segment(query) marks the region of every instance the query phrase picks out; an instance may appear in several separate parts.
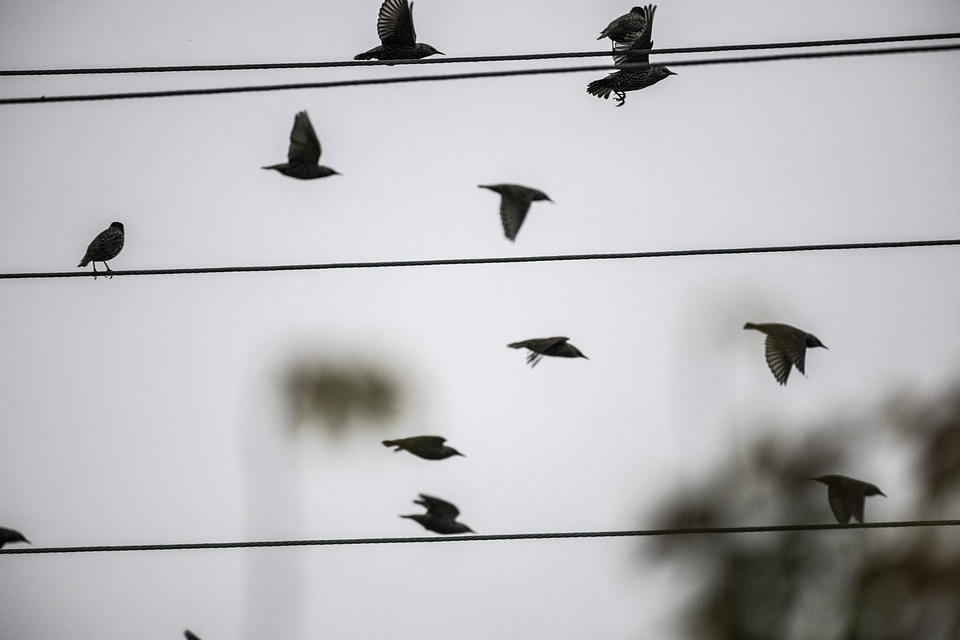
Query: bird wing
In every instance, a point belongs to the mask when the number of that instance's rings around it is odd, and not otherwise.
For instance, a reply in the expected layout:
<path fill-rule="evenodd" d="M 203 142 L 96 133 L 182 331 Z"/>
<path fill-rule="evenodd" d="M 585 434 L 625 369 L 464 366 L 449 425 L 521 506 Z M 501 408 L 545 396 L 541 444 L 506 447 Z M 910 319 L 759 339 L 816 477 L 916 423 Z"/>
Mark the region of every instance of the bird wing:
<path fill-rule="evenodd" d="M 828 486 L 828 497 L 831 508 L 837 520 L 841 524 L 848 524 L 852 516 L 858 522 L 863 522 L 864 500 L 863 496 L 855 495 L 848 490 L 832 485 Z"/>
<path fill-rule="evenodd" d="M 614 50 L 618 55 L 614 55 L 614 63 L 619 66 L 627 62 L 649 63 L 649 53 L 635 53 L 639 51 L 650 50 L 653 46 L 652 33 L 653 19 L 656 6 L 648 5 L 642 9 L 645 25 L 644 29 L 636 34 L 631 40 L 625 43 L 614 42 Z"/>
<path fill-rule="evenodd" d="M 185 630 L 184 635 L 187 640 L 200 640 L 200 638 L 194 634 L 189 630 Z"/>
<path fill-rule="evenodd" d="M 416 34 L 412 14 L 412 3 L 408 4 L 407 0 L 384 0 L 379 12 L 378 21 L 378 35 L 383 45 L 412 46 L 416 43 Z"/>
<path fill-rule="evenodd" d="M 768 335 L 765 341 L 765 354 L 767 363 L 769 367 L 779 384 L 784 385 L 787 383 L 793 358 L 781 347 L 780 341 L 772 336 Z M 802 362 L 802 353 L 801 355 L 801 364 Z"/>
<path fill-rule="evenodd" d="M 531 202 L 528 198 L 518 197 L 514 195 L 502 194 L 501 199 L 500 213 L 503 228 L 505 235 L 509 240 L 514 241 L 517 234 L 525 219 L 530 207 Z"/>
<path fill-rule="evenodd" d="M 451 503 L 441 499 L 424 494 L 419 494 L 425 504 L 429 515 L 441 520 L 447 520 L 451 521 L 455 520 L 460 513 L 457 507 Z"/>
<path fill-rule="evenodd" d="M 291 131 L 288 155 L 288 161 L 292 163 L 317 165 L 321 154 L 321 146 L 306 111 L 302 111 L 296 115 L 294 125 Z"/>

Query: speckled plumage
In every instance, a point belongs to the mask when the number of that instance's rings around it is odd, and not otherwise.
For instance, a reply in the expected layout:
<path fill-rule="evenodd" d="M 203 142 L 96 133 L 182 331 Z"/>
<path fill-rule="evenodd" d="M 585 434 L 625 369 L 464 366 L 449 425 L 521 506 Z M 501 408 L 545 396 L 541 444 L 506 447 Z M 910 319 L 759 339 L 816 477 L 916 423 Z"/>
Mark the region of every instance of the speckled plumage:
<path fill-rule="evenodd" d="M 828 500 L 835 517 L 840 524 L 847 524 L 852 519 L 859 522 L 864 522 L 864 512 L 865 500 L 867 496 L 881 495 L 886 496 L 876 485 L 840 475 L 825 475 L 809 479 L 825 483 L 828 487 Z"/>
<path fill-rule="evenodd" d="M 431 55 L 444 54 L 428 44 L 416 42 L 416 33 L 413 20 L 412 11 L 413 3 L 406 0 L 384 0 L 379 10 L 377 30 L 381 45 L 355 56 L 355 60 L 377 59 L 382 60 L 399 60 L 420 59 Z"/>
<path fill-rule="evenodd" d="M 94 273 L 98 273 L 96 267 L 96 262 L 102 262 L 108 273 L 112 270 L 106 262 L 117 256 L 124 246 L 125 236 L 124 225 L 119 222 L 112 222 L 110 227 L 98 234 L 89 245 L 78 267 L 83 267 L 92 262 Z"/>
<path fill-rule="evenodd" d="M 793 326 L 779 323 L 763 323 L 757 324 L 749 322 L 742 328 L 756 330 L 766 334 L 765 347 L 765 355 L 769 368 L 780 385 L 786 385 L 791 369 L 791 365 L 796 367 L 801 374 L 805 374 L 805 349 L 818 347 L 827 348 L 817 337 Z"/>
<path fill-rule="evenodd" d="M 340 174 L 328 166 L 319 165 L 319 161 L 322 151 L 320 143 L 306 111 L 302 111 L 296 114 L 294 124 L 291 131 L 288 152 L 288 162 L 279 164 L 261 167 L 267 170 L 275 170 L 286 176 L 303 180 L 315 179 Z"/>
<path fill-rule="evenodd" d="M 514 184 L 498 184 L 494 185 L 478 185 L 479 187 L 491 190 L 501 195 L 500 215 L 505 236 L 511 241 L 515 241 L 516 236 L 523 223 L 533 201 L 552 201 L 545 193 L 536 189 Z"/>
<path fill-rule="evenodd" d="M 527 363 L 534 367 L 545 356 L 589 359 L 580 350 L 568 343 L 569 337 L 553 337 L 532 339 L 508 344 L 507 347 L 516 349 L 525 348 L 531 352 L 527 357 Z"/>
<path fill-rule="evenodd" d="M 630 12 L 619 17 L 610 22 L 606 28 L 600 34 L 597 39 L 610 38 L 613 42 L 628 43 L 635 39 L 637 35 L 645 29 L 647 24 L 647 18 L 643 7 L 633 7 Z"/>
<path fill-rule="evenodd" d="M 466 525 L 456 521 L 459 511 L 457 507 L 451 503 L 441 499 L 424 494 L 420 494 L 420 500 L 415 500 L 414 503 L 424 506 L 427 510 L 426 514 L 403 515 L 399 517 L 415 520 L 425 528 L 438 533 L 445 534 L 472 533 L 473 531 Z"/>

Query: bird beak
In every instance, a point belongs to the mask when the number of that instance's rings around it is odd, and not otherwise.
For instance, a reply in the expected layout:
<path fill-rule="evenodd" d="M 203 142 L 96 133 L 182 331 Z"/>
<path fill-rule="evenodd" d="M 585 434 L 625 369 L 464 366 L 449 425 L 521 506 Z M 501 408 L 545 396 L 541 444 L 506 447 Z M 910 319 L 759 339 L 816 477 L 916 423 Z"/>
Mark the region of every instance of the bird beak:
<path fill-rule="evenodd" d="M 884 497 L 888 497 L 883 492 L 878 490 L 878 494 Z"/>
<path fill-rule="evenodd" d="M 675 72 L 672 72 L 674 71 L 667 69 L 668 75 L 679 75 Z"/>

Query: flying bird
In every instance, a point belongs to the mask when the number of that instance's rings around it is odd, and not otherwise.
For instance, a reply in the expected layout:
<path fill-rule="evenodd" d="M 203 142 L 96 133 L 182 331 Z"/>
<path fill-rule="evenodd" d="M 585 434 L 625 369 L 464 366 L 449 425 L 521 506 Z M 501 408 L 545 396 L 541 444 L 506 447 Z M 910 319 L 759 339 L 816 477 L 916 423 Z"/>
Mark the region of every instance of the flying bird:
<path fill-rule="evenodd" d="M 865 497 L 879 495 L 886 496 L 878 487 L 870 483 L 839 475 L 825 475 L 809 479 L 825 483 L 828 487 L 828 498 L 830 506 L 839 524 L 848 524 L 852 516 L 855 521 L 864 522 L 864 513 Z"/>
<path fill-rule="evenodd" d="M 616 96 L 617 108 L 625 105 L 625 92 L 636 91 L 653 85 L 671 75 L 677 75 L 665 66 L 658 65 L 636 69 L 620 69 L 604 78 L 588 83 L 587 92 L 600 98 L 608 99 L 612 93 Z M 633 39 L 625 42 L 614 41 L 614 63 L 618 67 L 628 63 L 649 63 L 649 51 L 653 46 L 652 36 L 653 18 L 656 5 L 648 5 L 643 8 L 644 30 L 634 34 Z"/>
<path fill-rule="evenodd" d="M 766 360 L 771 371 L 780 385 L 786 385 L 791 369 L 791 365 L 795 366 L 800 373 L 805 375 L 804 365 L 806 349 L 817 347 L 827 348 L 817 337 L 793 326 L 779 323 L 764 323 L 758 324 L 747 322 L 742 328 L 756 330 L 766 334 L 765 347 Z"/>
<path fill-rule="evenodd" d="M 9 528 L 0 527 L 0 549 L 7 543 L 20 542 L 30 543 L 20 532 Z"/>
<path fill-rule="evenodd" d="M 286 176 L 303 180 L 315 179 L 340 174 L 330 167 L 319 165 L 319 161 L 321 154 L 321 146 L 308 115 L 306 111 L 302 111 L 296 114 L 293 127 L 291 131 L 288 153 L 288 162 L 279 164 L 261 167 L 262 169 L 275 170 Z"/>
<path fill-rule="evenodd" d="M 516 349 L 525 348 L 530 351 L 527 357 L 527 363 L 534 367 L 541 360 L 544 355 L 549 356 L 573 358 L 579 357 L 589 359 L 573 345 L 568 343 L 569 338 L 565 337 L 552 337 L 550 338 L 543 338 L 531 339 L 508 344 L 508 347 Z"/>
<path fill-rule="evenodd" d="M 403 515 L 399 517 L 415 520 L 428 530 L 443 534 L 474 533 L 467 525 L 456 521 L 459 511 L 457 507 L 451 503 L 441 499 L 424 494 L 419 494 L 421 499 L 413 502 L 423 506 L 428 510 L 425 514 Z"/>
<path fill-rule="evenodd" d="M 119 222 L 112 222 L 110 227 L 98 234 L 89 245 L 78 267 L 84 267 L 93 261 L 94 274 L 98 273 L 96 269 L 96 262 L 102 262 L 108 273 L 112 271 L 106 262 L 116 257 L 124 246 L 124 225 Z"/>
<path fill-rule="evenodd" d="M 539 190 L 513 184 L 497 184 L 495 185 L 477 185 L 481 187 L 499 193 L 501 197 L 500 214 L 505 236 L 511 241 L 515 241 L 516 236 L 526 216 L 533 201 L 546 201 L 553 202 L 546 194 Z"/>
<path fill-rule="evenodd" d="M 628 43 L 635 39 L 640 32 L 644 31 L 647 25 L 647 18 L 643 7 L 633 7 L 630 12 L 619 17 L 610 22 L 597 39 L 610 38 L 613 42 Z"/>
<path fill-rule="evenodd" d="M 377 59 L 382 60 L 400 60 L 419 59 L 436 54 L 445 55 L 429 44 L 416 42 L 416 35 L 412 13 L 413 3 L 408 4 L 408 0 L 384 0 L 379 10 L 377 27 L 378 35 L 381 41 L 381 45 L 355 56 L 355 60 Z"/>
<path fill-rule="evenodd" d="M 405 450 L 421 458 L 432 460 L 440 460 L 455 456 L 466 456 L 453 448 L 445 445 L 446 438 L 438 436 L 417 436 L 392 440 L 384 440 L 383 445 L 387 447 L 395 447 L 394 452 Z"/>

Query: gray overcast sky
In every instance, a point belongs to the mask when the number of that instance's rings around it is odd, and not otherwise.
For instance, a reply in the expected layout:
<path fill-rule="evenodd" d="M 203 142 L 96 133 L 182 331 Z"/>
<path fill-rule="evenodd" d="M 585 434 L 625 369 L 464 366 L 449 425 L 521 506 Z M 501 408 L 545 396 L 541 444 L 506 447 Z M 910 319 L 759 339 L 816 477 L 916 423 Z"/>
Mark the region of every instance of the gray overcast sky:
<path fill-rule="evenodd" d="M 689 486 L 753 432 L 863 411 L 894 390 L 937 390 L 958 374 L 960 300 L 956 248 L 323 272 L 6 281 L 0 283 L 0 427 L 0 525 L 20 529 L 37 546 L 422 535 L 416 523 L 398 518 L 420 491 L 453 500 L 472 529 L 482 533 L 624 529 L 651 526 L 650 509 Z M 585 94 L 585 85 L 604 72 L 220 96 L 0 107 L 0 271 L 71 271 L 91 239 L 114 219 L 127 225 L 126 247 L 111 266 L 121 269 L 635 251 L 707 247 L 957 238 L 960 195 L 960 55 L 951 53 L 677 68 L 679 75 L 629 97 L 623 109 Z M 188 626 L 205 639 L 420 637 L 432 621 L 452 624 L 459 638 L 641 638 L 669 632 L 686 577 L 640 564 L 633 539 L 2 557 L 0 638 L 176 639 Z M 338 60 L 375 46 L 378 0 L 246 2 L 2 1 L 0 5 L 0 67 L 33 68 Z M 662 2 L 657 9 L 654 43 L 671 47 L 960 31 L 957 1 L 754 2 Z M 629 3 L 418 0 L 417 36 L 450 56 L 599 50 L 596 34 Z M 288 362 L 378 362 L 404 379 L 408 392 L 397 422 L 334 441 L 316 435 L 289 439 L 277 381 Z M 3 97 L 296 82 L 460 71 L 445 66 L 144 76 L 3 78 Z M 817 334 L 831 349 L 808 354 L 807 372 L 780 389 L 765 366 L 761 335 L 740 330 L 746 320 L 789 322 Z M 323 145 L 323 162 L 345 175 L 312 182 L 294 181 L 259 167 L 283 161 L 294 113 L 307 109 Z M 475 185 L 509 181 L 543 189 L 557 204 L 535 203 L 514 245 L 501 235 L 497 196 Z M 433 463 L 386 451 L 380 439 L 441 433 L 469 457 Z M 591 360 L 545 360 L 532 372 L 506 342 L 566 334 Z M 836 471 L 886 484 L 879 451 L 870 451 L 859 468 Z M 908 510 L 902 495 L 869 505 L 873 519 L 896 519 Z"/>

